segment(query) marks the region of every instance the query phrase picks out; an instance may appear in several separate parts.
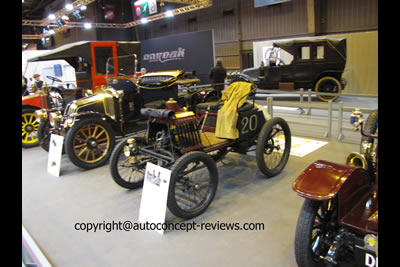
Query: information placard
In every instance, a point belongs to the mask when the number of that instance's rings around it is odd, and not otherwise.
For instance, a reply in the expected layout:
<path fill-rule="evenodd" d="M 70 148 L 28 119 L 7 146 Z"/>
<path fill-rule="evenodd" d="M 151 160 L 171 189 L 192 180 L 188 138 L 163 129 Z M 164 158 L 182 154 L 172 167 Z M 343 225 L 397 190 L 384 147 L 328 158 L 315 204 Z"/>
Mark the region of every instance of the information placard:
<path fill-rule="evenodd" d="M 61 158 L 62 154 L 64 137 L 59 135 L 51 134 L 50 139 L 49 151 L 48 160 L 48 172 L 58 177 L 60 176 Z"/>
<path fill-rule="evenodd" d="M 146 168 L 143 187 L 140 207 L 139 216 L 139 221 L 143 223 L 147 222 L 152 223 L 159 223 L 161 224 L 165 222 L 168 192 L 170 179 L 171 171 L 151 163 L 147 163 Z M 164 230 L 155 230 L 163 235 Z"/>

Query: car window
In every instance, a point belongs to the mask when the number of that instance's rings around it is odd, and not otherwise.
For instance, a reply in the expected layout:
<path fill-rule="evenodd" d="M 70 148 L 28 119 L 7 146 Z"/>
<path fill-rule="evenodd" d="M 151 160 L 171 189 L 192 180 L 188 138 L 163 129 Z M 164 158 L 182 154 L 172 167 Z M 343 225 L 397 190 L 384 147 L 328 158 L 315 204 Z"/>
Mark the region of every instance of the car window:
<path fill-rule="evenodd" d="M 310 46 L 300 46 L 298 51 L 298 59 L 301 60 L 310 60 Z"/>
<path fill-rule="evenodd" d="M 316 55 L 315 59 L 319 60 L 324 59 L 324 47 L 323 45 L 319 45 L 315 47 L 316 51 L 315 55 Z"/>
<path fill-rule="evenodd" d="M 113 56 L 112 49 L 112 47 L 95 47 L 95 51 L 96 73 L 98 75 L 105 75 L 106 73 L 106 65 L 107 59 Z M 115 73 L 113 69 L 109 69 L 110 73 L 108 74 L 113 74 Z"/>

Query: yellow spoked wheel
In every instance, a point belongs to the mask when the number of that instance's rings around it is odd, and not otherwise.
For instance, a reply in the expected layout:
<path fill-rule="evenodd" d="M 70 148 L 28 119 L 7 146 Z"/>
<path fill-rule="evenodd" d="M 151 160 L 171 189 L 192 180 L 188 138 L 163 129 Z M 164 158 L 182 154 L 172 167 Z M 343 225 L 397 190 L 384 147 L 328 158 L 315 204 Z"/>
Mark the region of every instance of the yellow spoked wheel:
<path fill-rule="evenodd" d="M 332 93 L 341 94 L 342 90 L 343 89 L 341 84 L 336 78 L 327 76 L 328 77 L 324 77 L 319 80 L 318 81 L 315 86 L 315 91 L 321 93 Z M 327 102 L 331 100 L 333 101 L 337 99 L 340 95 L 329 95 L 319 94 L 318 97 L 321 101 Z"/>
<path fill-rule="evenodd" d="M 65 149 L 71 161 L 79 167 L 86 169 L 96 168 L 106 163 L 115 145 L 115 138 L 112 130 L 108 124 L 104 121 L 96 118 L 89 118 L 80 121 L 69 130 L 66 137 Z"/>
<path fill-rule="evenodd" d="M 39 141 L 37 133 L 38 128 L 39 124 L 36 120 L 34 113 L 35 110 L 31 108 L 27 108 L 22 110 L 22 146 L 26 148 L 34 147 L 34 146 L 38 145 Z"/>

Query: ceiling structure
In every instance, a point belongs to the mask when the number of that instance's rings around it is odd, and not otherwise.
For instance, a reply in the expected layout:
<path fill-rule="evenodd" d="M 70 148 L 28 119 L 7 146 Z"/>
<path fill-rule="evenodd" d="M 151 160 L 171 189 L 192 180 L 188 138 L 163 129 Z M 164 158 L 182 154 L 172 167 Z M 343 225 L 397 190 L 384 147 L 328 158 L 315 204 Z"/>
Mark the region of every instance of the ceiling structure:
<path fill-rule="evenodd" d="M 22 40 L 31 40 L 40 39 L 47 36 L 69 28 L 80 27 L 84 27 L 86 23 L 77 21 L 70 21 L 63 26 L 59 26 L 52 20 L 48 18 L 48 14 L 45 14 L 45 8 L 59 1 L 55 0 L 22 0 Z M 181 4 L 180 7 L 171 10 L 170 13 L 162 12 L 146 17 L 146 20 L 135 20 L 124 23 L 96 23 L 92 22 L 90 26 L 93 28 L 128 28 L 152 21 L 162 19 L 169 16 L 182 14 L 205 8 L 212 6 L 212 0 L 156 0 L 162 4 L 168 2 L 177 4 Z M 62 7 L 54 13 L 57 19 L 63 15 L 68 15 L 83 6 L 90 5 L 97 0 L 77 0 L 72 3 L 73 8 L 69 9 Z M 39 29 L 48 26 L 54 31 L 47 33 L 42 33 Z"/>

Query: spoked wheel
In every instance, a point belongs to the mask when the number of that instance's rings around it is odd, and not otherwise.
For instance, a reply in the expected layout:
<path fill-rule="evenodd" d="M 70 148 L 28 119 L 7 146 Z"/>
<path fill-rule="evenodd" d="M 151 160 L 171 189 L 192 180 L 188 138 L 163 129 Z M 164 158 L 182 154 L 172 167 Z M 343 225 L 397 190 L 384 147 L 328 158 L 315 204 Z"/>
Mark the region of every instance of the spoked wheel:
<path fill-rule="evenodd" d="M 341 84 L 336 78 L 327 76 L 329 77 L 324 77 L 319 80 L 318 81 L 315 86 L 315 91 L 317 92 L 324 93 L 322 92 L 329 93 L 335 93 L 340 94 L 342 90 L 342 86 Z M 325 95 L 321 94 L 317 97 L 321 100 L 326 102 L 332 100 L 332 101 L 336 100 L 339 96 L 329 95 Z"/>
<path fill-rule="evenodd" d="M 86 118 L 76 123 L 68 132 L 66 136 L 65 145 L 66 152 L 72 163 L 81 168 L 88 169 L 96 168 L 105 164 L 110 156 L 115 144 L 115 138 L 112 128 L 104 121 L 97 118 Z"/>
<path fill-rule="evenodd" d="M 337 231 L 337 200 L 335 199 L 320 201 L 308 199 L 305 199 L 303 206 L 298 219 L 295 238 L 295 253 L 296 261 L 299 267 L 313 267 L 318 266 L 322 261 L 322 257 L 326 256 L 330 246 Z"/>
<path fill-rule="evenodd" d="M 291 144 L 291 134 L 290 129 L 287 123 L 284 119 L 276 117 L 269 120 L 265 123 L 262 129 L 259 134 L 257 141 L 256 152 L 256 157 L 258 168 L 268 177 L 272 177 L 278 175 L 285 167 L 289 157 Z"/>
<path fill-rule="evenodd" d="M 49 120 L 43 120 L 45 121 L 41 121 L 38 128 L 38 138 L 41 146 L 45 151 L 49 152 L 50 140 L 50 132 L 49 134 L 50 128 L 50 124 Z"/>
<path fill-rule="evenodd" d="M 145 138 L 135 137 L 133 142 L 130 141 L 128 145 L 128 140 L 132 140 L 133 138 L 124 139 L 117 145 L 111 155 L 110 160 L 110 169 L 112 177 L 115 182 L 122 187 L 129 189 L 134 189 L 142 186 L 147 162 L 151 162 L 155 159 L 140 152 L 140 146 L 144 146 L 142 145 L 145 144 Z"/>
<path fill-rule="evenodd" d="M 171 175 L 167 206 L 172 213 L 176 216 L 185 219 L 189 219 L 197 216 L 203 213 L 211 203 L 216 193 L 218 182 L 218 172 L 216 164 L 212 158 L 205 153 L 197 151 L 186 153 L 176 161 L 171 170 Z"/>
<path fill-rule="evenodd" d="M 51 126 L 49 120 L 44 120 L 40 122 L 37 133 L 38 133 L 38 137 L 40 145 L 45 151 L 49 152 L 50 144 L 51 133 L 50 130 Z M 65 150 L 63 146 L 62 153 L 63 154 L 65 154 Z"/>
<path fill-rule="evenodd" d="M 31 108 L 26 108 L 22 109 L 22 147 L 26 148 L 30 148 L 35 146 L 39 144 L 39 140 L 37 134 L 37 132 L 39 124 L 36 120 L 35 115 L 34 116 L 35 109 Z"/>

